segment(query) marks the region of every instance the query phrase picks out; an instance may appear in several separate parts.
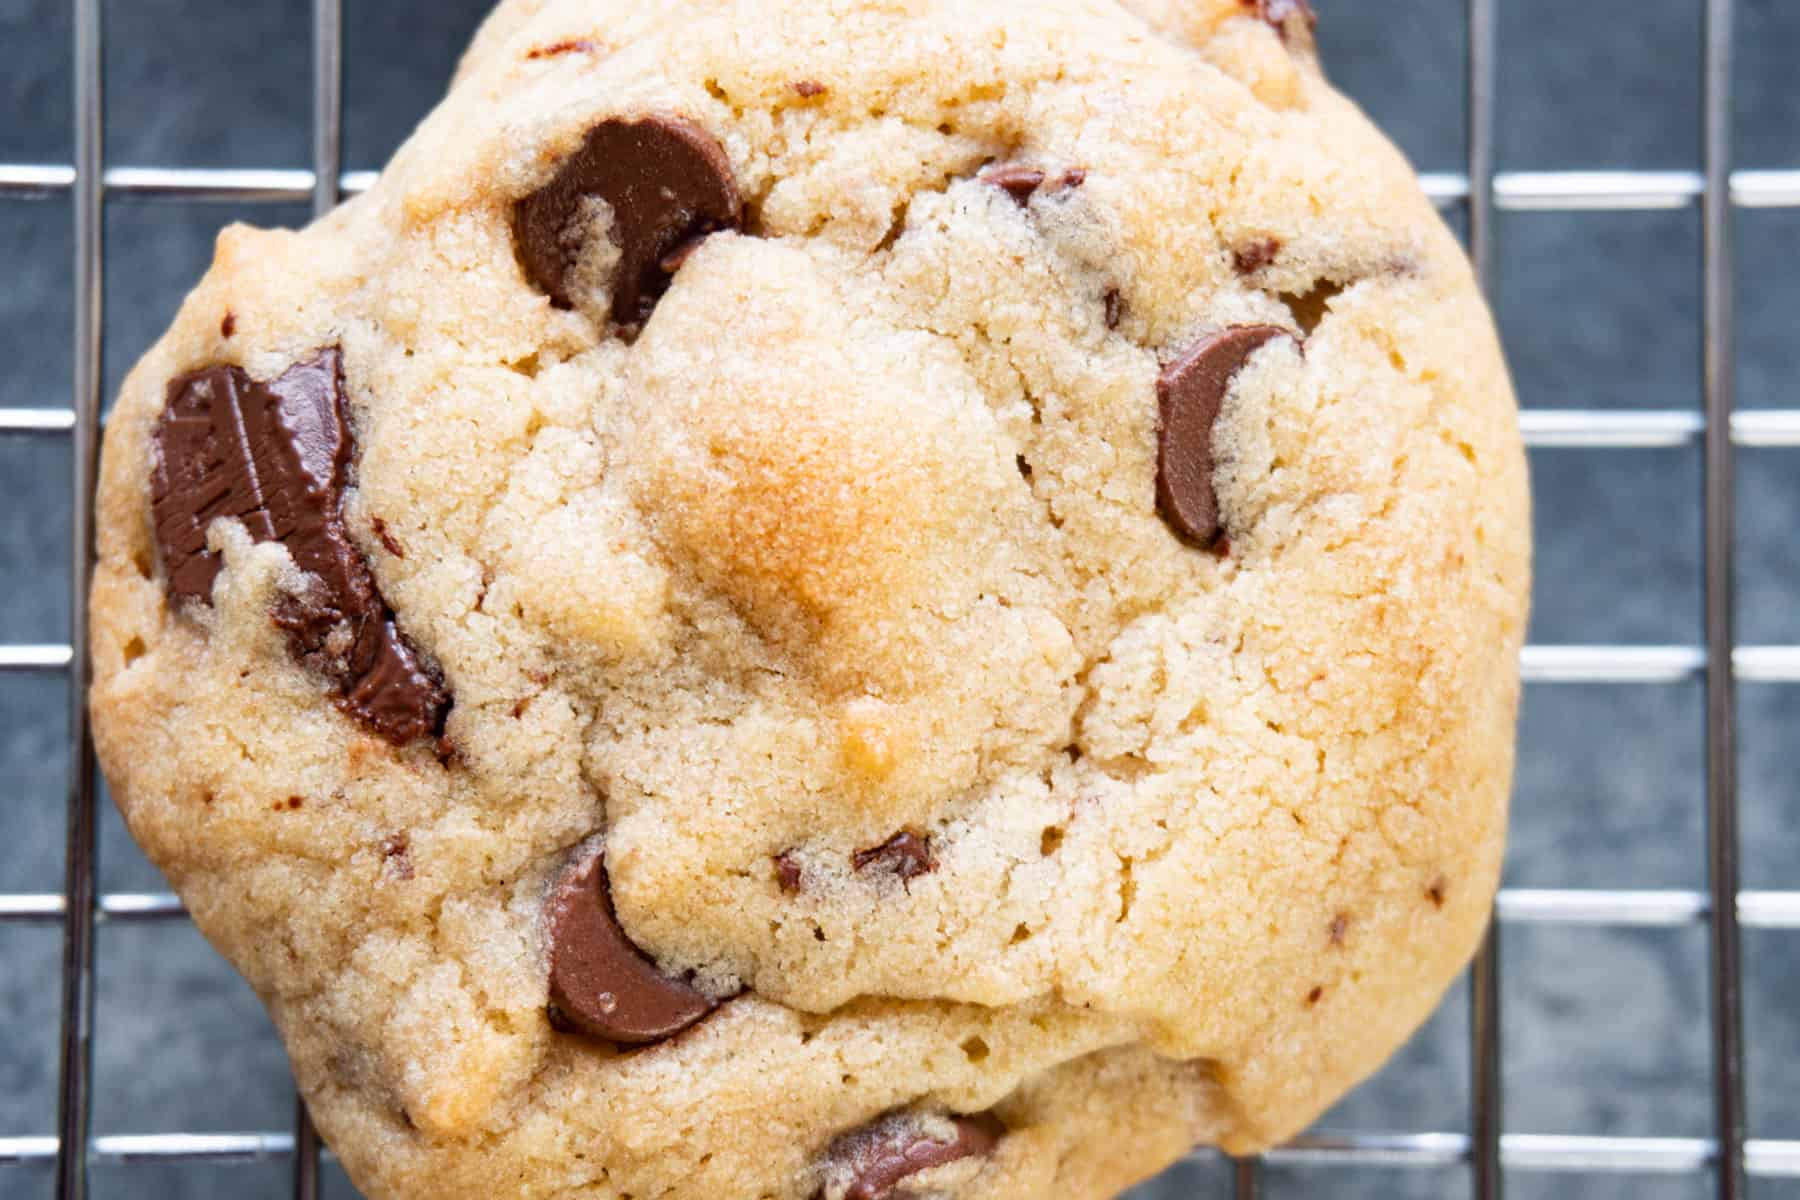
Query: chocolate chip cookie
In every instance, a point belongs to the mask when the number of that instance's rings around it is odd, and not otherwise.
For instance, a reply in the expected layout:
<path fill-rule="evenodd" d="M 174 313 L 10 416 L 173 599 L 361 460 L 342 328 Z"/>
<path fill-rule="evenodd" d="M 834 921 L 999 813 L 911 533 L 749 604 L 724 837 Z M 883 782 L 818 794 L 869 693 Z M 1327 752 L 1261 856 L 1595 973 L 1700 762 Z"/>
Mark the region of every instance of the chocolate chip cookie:
<path fill-rule="evenodd" d="M 1384 1059 L 1423 1019 L 1479 939 L 1500 866 L 1529 572 L 1526 476 L 1508 379 L 1469 268 L 1400 157 L 1321 76 L 1304 0 L 1023 0 L 878 2 L 506 0 L 483 28 L 446 97 L 367 192 L 301 232 L 226 229 L 212 268 L 126 382 L 105 437 L 93 610 L 95 740 L 123 814 L 207 934 L 268 1003 L 318 1125 L 363 1192 L 379 1200 L 582 1197 L 1107 1198 L 1201 1143 L 1248 1153 L 1288 1138 Z"/>

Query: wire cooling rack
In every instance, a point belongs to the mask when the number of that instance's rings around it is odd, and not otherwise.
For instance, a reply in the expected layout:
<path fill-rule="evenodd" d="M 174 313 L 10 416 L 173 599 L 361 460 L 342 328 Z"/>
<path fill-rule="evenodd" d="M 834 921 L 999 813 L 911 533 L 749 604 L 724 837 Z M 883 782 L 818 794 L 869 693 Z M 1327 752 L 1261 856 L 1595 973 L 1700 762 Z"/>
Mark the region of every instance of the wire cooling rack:
<path fill-rule="evenodd" d="M 1800 930 L 1800 891 L 1739 891 L 1734 697 L 1739 683 L 1800 683 L 1800 645 L 1739 645 L 1733 632 L 1734 454 L 1739 447 L 1800 447 L 1800 409 L 1737 412 L 1733 400 L 1732 229 L 1735 208 L 1800 208 L 1800 171 L 1733 171 L 1731 149 L 1733 0 L 1699 0 L 1704 6 L 1703 171 L 1504 173 L 1495 171 L 1496 0 L 1464 0 L 1468 10 L 1468 161 L 1465 173 L 1426 175 L 1424 186 L 1441 208 L 1464 210 L 1472 257 L 1484 286 L 1491 285 L 1496 211 L 1610 211 L 1701 208 L 1703 407 L 1701 412 L 1526 410 L 1522 423 L 1530 446 L 1590 450 L 1701 446 L 1704 465 L 1704 644 L 1673 646 L 1535 645 L 1524 650 L 1523 674 L 1533 684 L 1652 684 L 1704 680 L 1708 888 L 1704 890 L 1504 890 L 1496 908 L 1499 923 L 1665 928 L 1707 927 L 1709 947 L 1713 1133 L 1706 1137 L 1601 1137 L 1502 1133 L 1500 967 L 1494 932 L 1471 968 L 1469 1132 L 1313 1133 L 1267 1156 L 1267 1162 L 1302 1168 L 1365 1166 L 1467 1169 L 1476 1200 L 1499 1200 L 1505 1170 L 1695 1174 L 1711 1171 L 1720 1200 L 1744 1197 L 1747 1177 L 1800 1178 L 1800 1140 L 1746 1139 L 1740 929 Z M 73 444 L 73 544 L 67 645 L 0 644 L 0 673 L 53 673 L 69 679 L 66 879 L 62 894 L 0 894 L 0 924 L 60 925 L 64 936 L 57 1121 L 52 1135 L 0 1138 L 0 1166 L 54 1163 L 58 1200 L 86 1200 L 90 1167 L 152 1163 L 290 1160 L 296 1200 L 318 1197 L 320 1145 L 299 1103 L 292 1132 L 91 1136 L 96 925 L 185 920 L 179 900 L 164 893 L 97 893 L 95 781 L 84 697 L 89 670 L 86 597 L 92 553 L 92 501 L 102 388 L 103 206 L 109 196 L 150 196 L 189 201 L 309 202 L 317 213 L 370 184 L 371 174 L 341 172 L 342 0 L 313 0 L 312 170 L 108 166 L 103 149 L 102 0 L 73 0 L 74 162 L 67 164 L 0 164 L 0 198 L 71 196 L 74 227 L 73 407 L 0 409 L 0 436 L 70 438 Z M 1262 1193 L 1261 1160 L 1235 1163 L 1232 1188 L 1244 1200 Z"/>

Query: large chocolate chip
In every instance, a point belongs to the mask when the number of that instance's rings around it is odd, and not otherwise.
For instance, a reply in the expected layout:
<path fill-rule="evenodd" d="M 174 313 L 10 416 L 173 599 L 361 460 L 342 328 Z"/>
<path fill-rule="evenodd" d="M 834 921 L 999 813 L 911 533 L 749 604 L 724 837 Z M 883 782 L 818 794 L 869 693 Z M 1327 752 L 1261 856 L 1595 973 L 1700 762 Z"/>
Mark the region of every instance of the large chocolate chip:
<path fill-rule="evenodd" d="M 1199 343 L 1165 368 L 1156 384 L 1159 403 L 1157 504 L 1163 516 L 1179 535 L 1200 546 L 1211 546 L 1223 531 L 1213 479 L 1214 469 L 1213 430 L 1231 383 L 1253 352 L 1274 338 L 1290 335 L 1275 326 L 1253 325 L 1232 327 Z"/>
<path fill-rule="evenodd" d="M 175 599 L 207 602 L 222 562 L 206 545 L 207 528 L 215 518 L 238 519 L 255 541 L 281 541 L 297 565 L 317 580 L 307 595 L 284 598 L 271 616 L 289 635 L 290 648 L 297 660 L 337 682 L 345 709 L 397 745 L 439 732 L 450 697 L 398 630 L 361 553 L 349 537 L 340 512 L 352 451 L 341 351 L 325 348 L 268 383 L 253 380 L 237 366 L 217 365 L 171 380 L 154 436 L 156 451 L 151 483 L 155 528 L 169 592 Z"/>
<path fill-rule="evenodd" d="M 715 1002 L 682 982 L 663 974 L 627 937 L 615 917 L 602 849 L 597 845 L 583 850 L 568 866 L 552 891 L 549 906 L 549 961 L 552 1016 L 579 1031 L 618 1044 L 637 1045 L 668 1038 L 700 1020 L 715 1007 Z"/>
<path fill-rule="evenodd" d="M 612 118 L 597 125 L 549 183 L 515 205 L 514 226 L 518 254 L 529 278 L 561 307 L 573 307 L 576 299 L 573 275 L 581 258 L 587 198 L 602 200 L 612 209 L 609 236 L 620 252 L 612 283 L 611 317 L 622 326 L 643 322 L 670 283 L 664 259 L 683 242 L 740 224 L 742 206 L 730 161 L 721 147 L 705 130 L 680 117 L 649 116 L 634 119 Z"/>
<path fill-rule="evenodd" d="M 937 864 L 931 851 L 929 838 L 922 838 L 909 831 L 903 831 L 878 846 L 854 852 L 852 862 L 857 871 L 877 870 L 895 875 L 905 882 L 934 870 Z"/>
<path fill-rule="evenodd" d="M 898 1195 L 895 1189 L 907 1178 L 932 1168 L 990 1153 L 1007 1129 L 990 1114 L 933 1118 L 902 1110 L 888 1114 L 835 1140 L 827 1151 L 824 1173 L 827 1180 L 819 1195 L 827 1200 L 885 1200 Z"/>

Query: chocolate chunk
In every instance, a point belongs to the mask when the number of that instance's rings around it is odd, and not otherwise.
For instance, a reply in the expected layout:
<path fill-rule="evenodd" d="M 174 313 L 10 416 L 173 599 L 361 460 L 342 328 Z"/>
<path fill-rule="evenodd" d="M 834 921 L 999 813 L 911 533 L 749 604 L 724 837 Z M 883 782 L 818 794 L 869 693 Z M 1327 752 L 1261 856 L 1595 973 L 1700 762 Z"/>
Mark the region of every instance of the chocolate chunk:
<path fill-rule="evenodd" d="M 1163 516 L 1178 535 L 1204 548 L 1214 544 L 1223 530 L 1214 485 L 1213 430 L 1232 380 L 1254 351 L 1273 339 L 1290 335 L 1278 327 L 1257 325 L 1232 327 L 1199 343 L 1165 368 L 1156 384 L 1159 404 L 1157 504 Z"/>
<path fill-rule="evenodd" d="M 1125 303 L 1121 293 L 1118 288 L 1108 288 L 1103 297 L 1104 317 L 1106 325 L 1109 330 L 1116 330 L 1121 322 L 1124 314 Z"/>
<path fill-rule="evenodd" d="M 1046 176 L 1043 170 L 1023 164 L 996 165 L 979 176 L 980 180 L 1005 192 L 1021 207 L 1025 207 L 1032 196 L 1043 183 Z"/>
<path fill-rule="evenodd" d="M 1082 167 L 1074 167 L 1066 171 L 1057 182 L 1057 190 L 1068 190 L 1082 186 L 1087 180 L 1087 170 Z"/>
<path fill-rule="evenodd" d="M 219 365 L 173 379 L 154 436 L 156 451 L 151 483 L 155 529 L 169 593 L 177 600 L 209 602 L 223 560 L 206 547 L 207 528 L 217 518 L 238 519 L 256 542 L 282 541 L 298 567 L 316 580 L 305 595 L 283 597 L 270 615 L 289 635 L 290 651 L 299 662 L 337 682 L 345 709 L 397 745 L 439 732 L 450 697 L 398 630 L 361 553 L 348 536 L 340 508 L 352 452 L 341 352 L 329 347 L 266 383 L 253 380 L 239 367 Z"/>
<path fill-rule="evenodd" d="M 895 1190 L 907 1177 L 960 1160 L 988 1155 L 1006 1132 L 1005 1126 L 990 1114 L 958 1115 L 935 1119 L 903 1111 L 890 1113 L 835 1140 L 827 1151 L 824 1171 L 827 1182 L 819 1194 L 832 1200 L 883 1200 L 903 1194 Z"/>
<path fill-rule="evenodd" d="M 662 1041 L 700 1020 L 714 1008 L 716 1003 L 684 983 L 662 973 L 628 938 L 615 918 L 602 848 L 597 845 L 581 851 L 565 870 L 550 894 L 548 923 L 551 1014 L 553 1022 L 616 1044 L 636 1045 Z"/>
<path fill-rule="evenodd" d="M 1309 32 L 1317 27 L 1317 17 L 1308 0 L 1242 0 L 1246 7 L 1254 7 L 1262 19 L 1282 33 L 1285 39 L 1297 26 Z"/>
<path fill-rule="evenodd" d="M 367 666 L 358 671 L 340 703 L 342 708 L 396 745 L 441 734 L 449 697 L 433 673 L 425 668 L 388 613 L 377 630 L 374 650 Z"/>
<path fill-rule="evenodd" d="M 791 86 L 795 93 L 804 98 L 814 98 L 823 94 L 828 90 L 824 84 L 812 79 L 803 79 L 792 82 Z"/>
<path fill-rule="evenodd" d="M 220 326 L 221 338 L 228 339 L 234 335 L 236 326 L 236 318 L 234 313 L 227 310 L 222 318 Z"/>
<path fill-rule="evenodd" d="M 872 869 L 892 874 L 906 881 L 935 870 L 937 864 L 931 853 L 929 840 L 904 830 L 879 846 L 855 852 L 852 857 L 854 868 L 860 872 Z"/>
<path fill-rule="evenodd" d="M 650 116 L 635 119 L 611 118 L 594 127 L 549 183 L 517 203 L 514 215 L 515 244 L 526 275 L 560 307 L 573 307 L 576 298 L 570 277 L 581 257 L 583 200 L 590 197 L 604 201 L 611 209 L 610 237 L 620 252 L 612 286 L 611 317 L 622 326 L 644 321 L 670 282 L 662 260 L 683 242 L 740 224 L 742 206 L 730 161 L 718 143 L 699 126 L 679 117 Z"/>
<path fill-rule="evenodd" d="M 803 880 L 802 869 L 798 861 L 791 852 L 784 852 L 774 857 L 777 882 L 780 889 L 784 894 L 793 895 L 801 891 Z"/>
<path fill-rule="evenodd" d="M 1280 240 L 1272 237 L 1263 237 L 1251 241 L 1233 251 L 1233 263 L 1235 271 L 1240 275 L 1247 276 L 1255 273 L 1274 262 L 1282 247 Z"/>

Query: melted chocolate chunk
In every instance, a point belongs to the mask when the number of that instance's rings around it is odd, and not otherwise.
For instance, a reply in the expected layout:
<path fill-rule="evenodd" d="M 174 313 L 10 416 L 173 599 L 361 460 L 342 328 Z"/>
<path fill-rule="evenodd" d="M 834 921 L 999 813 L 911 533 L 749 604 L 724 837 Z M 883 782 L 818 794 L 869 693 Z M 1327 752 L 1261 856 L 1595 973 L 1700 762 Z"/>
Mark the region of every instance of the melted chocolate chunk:
<path fill-rule="evenodd" d="M 993 1115 L 949 1116 L 947 1130 L 913 1112 L 893 1112 L 836 1139 L 827 1150 L 825 1165 L 827 1183 L 820 1196 L 842 1195 L 843 1200 L 886 1200 L 903 1195 L 895 1189 L 908 1178 L 927 1170 L 961 1160 L 989 1154 L 1007 1130 Z"/>
<path fill-rule="evenodd" d="M 920 837 L 908 831 L 903 831 L 876 847 L 855 852 L 852 857 L 853 865 L 857 871 L 875 870 L 895 875 L 905 882 L 934 870 L 937 864 L 931 852 L 929 839 Z"/>
<path fill-rule="evenodd" d="M 338 683 L 343 708 L 396 745 L 439 732 L 451 699 L 397 628 L 361 553 L 348 536 L 340 508 L 353 450 L 340 350 L 328 347 L 267 383 L 253 380 L 239 367 L 218 365 L 179 377 L 168 384 L 167 403 L 155 429 L 156 459 L 151 481 L 155 532 L 172 598 L 207 603 L 223 560 L 206 547 L 206 531 L 215 518 L 238 519 L 256 542 L 281 541 L 298 567 L 316 580 L 305 595 L 283 597 L 270 616 L 287 633 L 294 658 Z"/>
<path fill-rule="evenodd" d="M 616 920 L 602 849 L 596 845 L 579 853 L 556 883 L 549 898 L 549 955 L 552 1024 L 622 1045 L 640 1045 L 664 1040 L 702 1019 L 717 1003 L 685 984 L 662 973 L 629 939 Z"/>
<path fill-rule="evenodd" d="M 582 219 L 584 198 L 605 200 L 612 213 L 609 235 L 620 251 L 612 288 L 611 315 L 622 326 L 643 322 L 670 283 L 663 262 L 681 243 L 740 224 L 742 205 L 729 159 L 716 141 L 699 126 L 679 117 L 651 116 L 634 119 L 612 118 L 597 125 L 547 185 L 517 203 L 514 215 L 515 244 L 527 276 L 561 308 L 575 305 L 570 278 L 580 257 L 583 230 L 570 227 Z"/>
<path fill-rule="evenodd" d="M 1214 484 L 1213 429 L 1232 381 L 1254 351 L 1276 337 L 1291 336 L 1278 327 L 1257 325 L 1232 327 L 1199 343 L 1165 368 L 1156 384 L 1159 404 L 1157 504 L 1162 515 L 1178 535 L 1204 548 L 1214 545 L 1223 531 Z"/>
<path fill-rule="evenodd" d="M 822 95 L 828 90 L 824 84 L 812 79 L 801 79 L 793 82 L 790 86 L 801 97 L 810 99 Z"/>
<path fill-rule="evenodd" d="M 995 166 L 979 176 L 982 182 L 1004 191 L 1021 207 L 1025 207 L 1034 193 L 1041 187 L 1046 177 L 1045 172 L 1040 169 L 1023 164 L 1014 163 Z"/>

